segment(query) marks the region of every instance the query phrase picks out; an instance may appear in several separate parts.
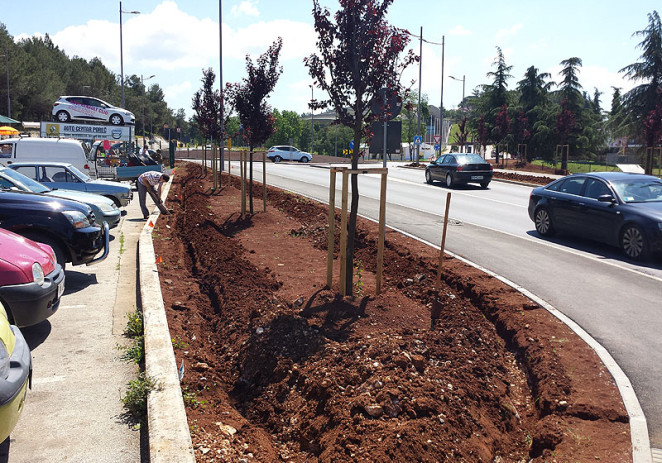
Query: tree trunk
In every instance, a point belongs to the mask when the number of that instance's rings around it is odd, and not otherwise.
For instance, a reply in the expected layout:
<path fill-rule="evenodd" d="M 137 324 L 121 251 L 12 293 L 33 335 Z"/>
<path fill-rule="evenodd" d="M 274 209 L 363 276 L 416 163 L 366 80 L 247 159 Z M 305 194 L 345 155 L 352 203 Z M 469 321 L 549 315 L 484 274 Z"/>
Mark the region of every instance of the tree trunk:
<path fill-rule="evenodd" d="M 250 146 L 249 151 L 249 165 L 250 163 L 249 170 L 250 174 L 249 175 L 249 211 L 252 216 L 254 212 L 253 201 L 253 148 L 254 147 Z"/>
<path fill-rule="evenodd" d="M 203 175 L 206 175 L 207 171 L 206 163 L 207 157 L 207 153 L 206 148 L 207 144 L 207 140 L 205 138 L 205 144 L 203 148 L 203 163 L 202 167 Z"/>
<path fill-rule="evenodd" d="M 353 280 L 355 237 L 355 233 L 357 220 L 359 200 L 358 179 L 357 175 L 351 175 L 351 201 L 350 214 L 348 222 L 347 239 L 346 268 L 345 292 L 347 296 L 353 296 Z M 358 160 L 360 151 L 361 133 L 360 121 L 354 129 L 354 148 L 351 159 L 351 170 L 358 170 Z"/>

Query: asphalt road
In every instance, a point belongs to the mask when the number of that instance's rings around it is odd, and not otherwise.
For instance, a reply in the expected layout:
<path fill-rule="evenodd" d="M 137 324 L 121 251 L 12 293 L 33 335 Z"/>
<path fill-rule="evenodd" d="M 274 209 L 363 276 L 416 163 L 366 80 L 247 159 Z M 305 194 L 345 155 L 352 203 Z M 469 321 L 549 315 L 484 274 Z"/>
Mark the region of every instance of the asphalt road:
<path fill-rule="evenodd" d="M 137 366 L 121 360 L 122 351 L 119 347 L 128 343 L 123 333 L 127 320 L 126 314 L 136 310 L 136 248 L 138 237 L 145 223 L 140 212 L 136 194 L 134 200 L 125 208 L 126 212 L 117 228 L 111 230 L 110 254 L 104 261 L 88 267 L 67 265 L 65 282 L 66 288 L 58 311 L 43 323 L 21 329 L 31 349 L 33 361 L 33 385 L 28 392 L 22 416 L 10 437 L 9 463 L 59 462 L 84 463 L 124 463 L 141 461 L 140 431 L 134 429 L 124 420 L 121 399 L 125 392 L 127 383 L 137 375 Z"/>
<path fill-rule="evenodd" d="M 436 245 L 440 244 L 446 193 L 452 191 L 446 249 L 503 276 L 530 291 L 576 322 L 608 351 L 630 379 L 647 419 L 651 446 L 662 449 L 662 350 L 662 320 L 660 316 L 662 289 L 662 264 L 660 260 L 643 264 L 626 261 L 617 249 L 588 242 L 561 237 L 550 240 L 538 236 L 527 214 L 527 204 L 531 187 L 493 181 L 487 191 L 471 186 L 449 190 L 439 184 L 425 185 L 423 170 L 390 168 L 387 195 L 387 224 Z M 267 170 L 269 184 L 293 191 L 328 203 L 329 171 L 312 165 L 268 163 Z M 359 184 L 360 200 L 360 214 L 373 219 L 378 217 L 379 176 L 361 174 Z M 256 163 L 254 177 L 261 182 L 261 165 Z M 233 167 L 233 174 L 240 172 L 236 163 Z M 338 178 L 337 188 L 342 187 Z"/>

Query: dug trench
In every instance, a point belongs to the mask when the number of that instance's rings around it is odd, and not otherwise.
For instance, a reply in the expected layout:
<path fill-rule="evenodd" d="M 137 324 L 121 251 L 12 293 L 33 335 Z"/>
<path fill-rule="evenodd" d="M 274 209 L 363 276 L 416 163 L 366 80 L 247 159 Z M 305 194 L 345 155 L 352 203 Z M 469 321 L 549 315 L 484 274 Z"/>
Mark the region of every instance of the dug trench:
<path fill-rule="evenodd" d="M 377 225 L 361 218 L 357 224 L 353 297 L 338 297 L 337 288 L 326 288 L 328 207 L 275 188 L 268 188 L 266 213 L 262 211 L 262 185 L 254 184 L 254 214 L 240 215 L 240 180 L 223 175 L 221 188 L 212 191 L 211 174 L 194 163 L 178 164 L 167 202 L 174 214 L 159 217 L 153 236 L 165 306 L 178 365 L 185 363 L 182 390 L 197 461 L 406 462 L 559 462 L 632 461 L 628 416 L 612 378 L 593 350 L 547 311 L 508 286 L 457 259 L 445 257 L 440 291 L 435 290 L 438 251 L 392 230 L 386 230 L 383 292 L 375 296 Z M 430 320 L 432 306 L 441 308 L 435 321 Z M 338 276 L 338 247 L 336 243 L 334 275 Z"/>

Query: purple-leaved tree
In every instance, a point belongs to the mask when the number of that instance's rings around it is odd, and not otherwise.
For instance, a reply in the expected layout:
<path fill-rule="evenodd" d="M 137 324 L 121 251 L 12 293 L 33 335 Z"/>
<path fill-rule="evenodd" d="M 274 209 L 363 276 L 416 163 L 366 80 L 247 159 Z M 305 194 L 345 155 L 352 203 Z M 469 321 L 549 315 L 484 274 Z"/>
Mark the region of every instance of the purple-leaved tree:
<path fill-rule="evenodd" d="M 332 16 L 328 9 L 321 7 L 318 0 L 313 0 L 314 27 L 318 36 L 317 43 L 318 53 L 303 59 L 316 86 L 327 94 L 328 98 L 322 98 L 310 104 L 311 109 L 323 109 L 331 107 L 335 110 L 338 122 L 354 130 L 354 149 L 351 156 L 352 169 L 357 169 L 362 139 L 377 116 L 369 112 L 371 101 L 383 87 L 401 96 L 404 92 L 400 80 L 403 69 L 419 59 L 411 50 L 402 56 L 409 41 L 409 32 L 390 25 L 386 19 L 387 10 L 394 0 L 339 0 L 340 9 Z M 348 295 L 352 295 L 354 243 L 359 197 L 357 175 L 351 175 L 351 206 L 348 227 L 346 274 L 345 287 Z"/>
<path fill-rule="evenodd" d="M 250 176 L 249 185 L 249 213 L 254 214 L 253 201 L 253 149 L 265 142 L 275 131 L 275 121 L 271 107 L 266 103 L 265 99 L 273 90 L 282 71 L 282 67 L 278 63 L 280 52 L 282 48 L 282 38 L 279 37 L 269 48 L 265 53 L 259 56 L 254 64 L 249 55 L 246 56 L 247 77 L 234 87 L 233 91 L 235 107 L 243 129 L 243 136 L 249 147 Z"/>

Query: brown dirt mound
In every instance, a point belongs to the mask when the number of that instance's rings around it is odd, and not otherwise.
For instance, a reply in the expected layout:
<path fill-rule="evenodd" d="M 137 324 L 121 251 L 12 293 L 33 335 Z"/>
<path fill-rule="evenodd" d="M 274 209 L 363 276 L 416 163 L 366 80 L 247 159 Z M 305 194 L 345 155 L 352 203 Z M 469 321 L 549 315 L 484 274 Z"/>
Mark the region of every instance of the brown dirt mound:
<path fill-rule="evenodd" d="M 395 232 L 387 230 L 383 293 L 374 297 L 377 226 L 371 222 L 359 220 L 356 249 L 355 298 L 341 298 L 326 288 L 327 207 L 269 187 L 267 211 L 240 218 L 238 180 L 223 176 L 223 188 L 212 195 L 210 179 L 202 176 L 200 166 L 179 164 L 168 201 L 176 214 L 160 217 L 154 236 L 163 293 L 178 364 L 184 359 L 187 370 L 182 384 L 197 461 L 307 461 L 311 462 L 414 461 L 432 462 L 631 461 L 628 419 L 611 377 L 592 350 L 553 316 L 504 284 L 454 259 L 445 259 L 442 289 L 433 290 L 438 252 Z M 430 310 L 436 298 L 442 306 L 438 319 L 432 324 Z"/>

